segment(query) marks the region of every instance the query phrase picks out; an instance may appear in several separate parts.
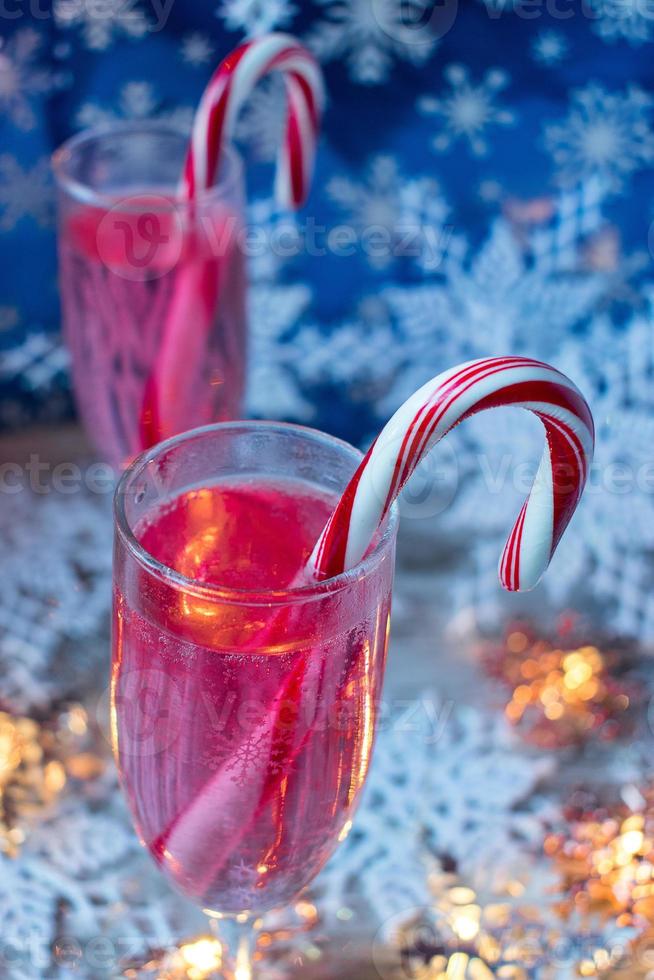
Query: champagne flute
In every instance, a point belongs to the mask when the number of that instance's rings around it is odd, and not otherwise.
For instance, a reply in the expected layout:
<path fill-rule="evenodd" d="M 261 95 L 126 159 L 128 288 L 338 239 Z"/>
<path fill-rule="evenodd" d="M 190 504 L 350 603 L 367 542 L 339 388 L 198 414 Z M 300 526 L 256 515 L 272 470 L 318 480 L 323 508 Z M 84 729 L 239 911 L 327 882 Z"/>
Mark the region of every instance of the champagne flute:
<path fill-rule="evenodd" d="M 73 383 L 79 411 L 90 437 L 101 455 L 117 469 L 159 440 L 198 425 L 240 417 L 244 387 L 247 333 L 245 260 L 240 235 L 244 221 L 244 186 L 241 160 L 232 148 L 224 147 L 215 184 L 190 202 L 179 192 L 179 176 L 187 150 L 188 133 L 162 121 L 137 120 L 82 131 L 63 144 L 52 157 L 58 189 L 59 268 L 64 336 L 71 356 Z"/>
<path fill-rule="evenodd" d="M 318 583 L 305 571 L 314 543 L 361 458 L 359 451 L 334 438 L 303 427 L 261 422 L 238 422 L 208 426 L 171 439 L 140 457 L 124 474 L 116 493 L 112 689 L 112 734 L 122 782 L 139 836 L 169 881 L 215 920 L 223 949 L 223 975 L 241 980 L 253 977 L 257 961 L 253 926 L 266 911 L 284 908 L 296 898 L 348 834 L 371 760 L 386 658 L 397 521 L 394 507 L 368 555 L 351 570 Z"/>

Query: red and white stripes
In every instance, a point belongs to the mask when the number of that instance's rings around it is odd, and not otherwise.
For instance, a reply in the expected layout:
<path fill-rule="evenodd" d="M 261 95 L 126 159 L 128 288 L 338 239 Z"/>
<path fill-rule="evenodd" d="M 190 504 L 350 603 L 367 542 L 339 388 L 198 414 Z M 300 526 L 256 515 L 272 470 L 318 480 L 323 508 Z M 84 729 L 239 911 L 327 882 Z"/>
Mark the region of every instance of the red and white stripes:
<path fill-rule="evenodd" d="M 219 167 L 221 149 L 225 142 L 231 141 L 239 112 L 260 79 L 274 71 L 281 72 L 285 80 L 287 95 L 286 126 L 278 157 L 276 181 L 276 193 L 281 205 L 299 207 L 306 199 L 311 179 L 324 96 L 324 89 L 320 68 L 311 53 L 291 35 L 272 33 L 240 45 L 224 59 L 207 85 L 195 116 L 191 141 L 183 175 L 183 193 L 190 199 L 213 184 Z"/>
<path fill-rule="evenodd" d="M 283 207 L 300 208 L 309 193 L 324 98 L 324 89 L 321 70 L 311 53 L 291 35 L 269 34 L 239 46 L 223 60 L 208 83 L 197 110 L 179 188 L 180 198 L 192 203 L 218 180 L 223 147 L 232 140 L 238 114 L 259 80 L 273 71 L 281 72 L 285 80 L 287 96 L 286 129 L 279 151 L 275 186 L 277 199 Z M 185 405 L 193 402 L 193 388 L 201 374 L 199 370 L 221 299 L 218 280 L 220 256 L 207 256 L 205 261 L 198 259 L 177 270 L 171 301 L 163 331 L 160 351 L 152 373 L 145 386 L 140 422 L 141 443 L 144 449 L 192 424 L 199 424 L 207 419 L 189 417 Z"/>
<path fill-rule="evenodd" d="M 507 541 L 500 561 L 499 572 L 502 585 L 511 592 L 534 587 L 547 567 L 583 492 L 594 451 L 594 426 L 589 407 L 578 389 L 566 376 L 545 363 L 521 357 L 493 357 L 470 362 L 443 373 L 431 380 L 405 402 L 380 433 L 352 478 L 314 549 L 312 560 L 316 572 L 322 579 L 351 568 L 363 557 L 388 510 L 421 460 L 455 425 L 479 411 L 502 406 L 517 406 L 533 412 L 544 424 L 547 441 L 534 484 Z"/>

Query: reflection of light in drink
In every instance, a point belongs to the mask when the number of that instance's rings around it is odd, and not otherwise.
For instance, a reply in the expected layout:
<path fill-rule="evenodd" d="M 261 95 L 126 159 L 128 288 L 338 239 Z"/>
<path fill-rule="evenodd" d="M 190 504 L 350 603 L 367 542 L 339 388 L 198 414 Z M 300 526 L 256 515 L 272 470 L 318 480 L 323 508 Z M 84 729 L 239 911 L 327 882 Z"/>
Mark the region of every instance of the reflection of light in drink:
<path fill-rule="evenodd" d="M 361 698 L 361 728 L 359 736 L 360 741 L 359 750 L 359 766 L 356 780 L 351 787 L 350 798 L 352 802 L 363 785 L 367 774 L 372 751 L 374 735 L 374 717 L 375 707 L 371 699 L 371 691 L 364 682 Z M 363 660 L 363 678 L 369 678 L 371 671 L 371 654 L 369 642 L 365 639 L 361 644 Z"/>

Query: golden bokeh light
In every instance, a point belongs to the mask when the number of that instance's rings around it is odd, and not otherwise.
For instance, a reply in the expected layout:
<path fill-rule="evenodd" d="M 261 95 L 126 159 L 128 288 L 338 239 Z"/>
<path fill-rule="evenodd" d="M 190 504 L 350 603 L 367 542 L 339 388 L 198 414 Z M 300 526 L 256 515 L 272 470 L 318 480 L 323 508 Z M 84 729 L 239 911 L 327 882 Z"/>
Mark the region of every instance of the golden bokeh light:
<path fill-rule="evenodd" d="M 486 645 L 482 652 L 482 659 L 488 673 L 509 692 L 509 699 L 505 706 L 505 715 L 527 740 L 543 748 L 553 749 L 581 743 L 592 735 L 607 741 L 617 737 L 627 729 L 630 717 L 629 711 L 635 696 L 632 686 L 616 677 L 617 657 L 611 652 L 603 652 L 595 645 L 587 644 L 571 649 L 538 636 L 524 624 L 509 628 L 503 642 Z"/>
<path fill-rule="evenodd" d="M 620 925 L 633 929 L 637 935 L 646 932 L 654 921 L 654 787 L 636 793 L 641 802 L 636 811 L 621 800 L 609 806 L 591 805 L 571 807 L 566 812 L 566 830 L 548 835 L 545 841 L 545 852 L 551 857 L 562 880 L 563 892 L 568 897 L 561 903 L 564 913 L 581 912 L 613 917 Z"/>

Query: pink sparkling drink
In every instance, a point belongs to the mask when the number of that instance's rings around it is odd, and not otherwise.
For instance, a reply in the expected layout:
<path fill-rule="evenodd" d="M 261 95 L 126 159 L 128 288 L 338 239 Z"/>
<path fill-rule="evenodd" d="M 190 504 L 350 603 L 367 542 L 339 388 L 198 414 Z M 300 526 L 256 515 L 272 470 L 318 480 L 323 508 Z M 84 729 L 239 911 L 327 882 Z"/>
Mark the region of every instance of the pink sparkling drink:
<path fill-rule="evenodd" d="M 288 903 L 311 880 L 349 830 L 371 758 L 386 656 L 396 528 L 394 512 L 368 557 L 353 570 L 323 583 L 310 582 L 303 571 L 314 544 L 359 457 L 354 449 L 311 430 L 263 423 L 239 423 L 205 428 L 168 442 L 125 474 L 117 495 L 112 690 L 112 709 L 116 756 L 138 833 L 163 871 L 180 890 L 208 910 L 229 915 L 259 912 Z"/>
<path fill-rule="evenodd" d="M 238 417 L 241 413 L 246 358 L 245 271 L 241 240 L 243 193 L 241 165 L 235 153 L 226 150 L 216 186 L 191 203 L 178 198 L 176 188 L 187 145 L 186 135 L 159 123 L 140 122 L 82 134 L 69 141 L 53 157 L 59 188 L 59 266 L 64 335 L 71 356 L 73 383 L 79 410 L 90 436 L 102 456 L 118 467 L 154 443 L 196 425 Z"/>

